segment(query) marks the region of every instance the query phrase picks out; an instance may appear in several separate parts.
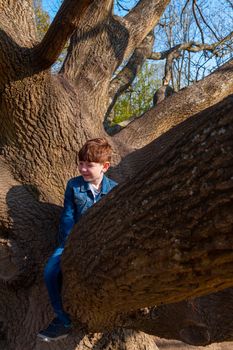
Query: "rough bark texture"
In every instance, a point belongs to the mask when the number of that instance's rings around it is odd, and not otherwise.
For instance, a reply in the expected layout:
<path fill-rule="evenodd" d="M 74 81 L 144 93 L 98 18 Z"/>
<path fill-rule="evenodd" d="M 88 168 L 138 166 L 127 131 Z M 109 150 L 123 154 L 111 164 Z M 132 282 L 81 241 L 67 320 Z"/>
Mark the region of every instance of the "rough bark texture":
<path fill-rule="evenodd" d="M 190 309 L 190 303 L 163 306 L 160 312 L 159 325 L 147 316 L 154 314 L 153 304 L 164 302 L 176 302 L 188 296 L 194 296 L 232 286 L 232 179 L 232 97 L 174 128 L 154 141 L 154 139 L 190 116 L 218 102 L 232 92 L 232 62 L 201 82 L 173 96 L 132 124 L 113 138 L 107 136 L 103 127 L 103 120 L 110 103 L 109 87 L 116 68 L 137 48 L 159 19 L 169 0 L 143 0 L 123 19 L 112 15 L 113 0 L 78 1 L 66 0 L 44 39 L 39 43 L 37 39 L 31 0 L 0 0 L 0 336 L 4 350 L 27 350 L 58 349 L 75 350 L 100 349 L 155 350 L 164 348 L 164 342 L 145 334 L 141 330 L 167 338 L 174 338 L 194 344 L 203 344 L 231 339 L 232 321 L 230 315 L 228 324 L 223 322 L 226 309 L 219 311 L 225 299 L 232 298 L 231 288 L 216 296 L 206 297 L 197 302 L 205 308 L 205 313 L 194 310 L 188 322 L 180 322 Z M 43 265 L 56 245 L 56 235 L 64 188 L 67 179 L 75 175 L 77 150 L 89 137 L 106 136 L 114 147 L 114 161 L 113 178 L 128 180 L 88 213 L 74 230 L 64 257 L 65 285 L 64 298 L 77 326 L 67 340 L 52 345 L 36 341 L 36 333 L 48 324 L 53 316 L 43 281 Z M 49 66 L 57 57 L 65 40 L 71 35 L 67 57 L 59 75 L 50 74 Z M 108 333 L 86 334 L 87 326 L 94 331 L 121 326 L 125 327 Z M 139 307 L 150 307 L 152 312 L 138 312 L 133 320 L 133 315 Z M 174 308 L 179 316 L 176 327 L 170 316 Z M 166 343 L 167 349 L 174 349 L 173 343 Z M 208 323 L 203 315 L 209 316 Z M 214 313 L 220 317 L 210 317 Z"/>
<path fill-rule="evenodd" d="M 161 338 L 174 339 L 179 339 L 189 344 L 206 346 L 206 345 L 213 342 L 220 342 L 223 340 L 233 340 L 232 329 L 232 307 L 233 289 L 229 288 L 222 291 L 205 296 L 181 302 L 143 309 L 126 316 L 124 326 L 125 328 L 140 329 L 149 334 L 155 334 Z"/>
<path fill-rule="evenodd" d="M 215 104 L 220 101 L 226 96 L 233 93 L 233 60 L 232 60 L 226 64 L 203 80 L 191 86 L 181 90 L 176 94 L 174 94 L 162 102 L 157 107 L 150 110 L 146 114 L 132 122 L 128 127 L 124 129 L 114 137 L 115 142 L 123 140 L 127 140 L 127 145 L 130 145 L 130 150 L 141 148 L 149 143 L 179 123 L 185 120 L 189 117 Z"/>
<path fill-rule="evenodd" d="M 130 181 L 118 186 L 109 196 L 99 203 L 83 217 L 71 236 L 64 254 L 65 296 L 69 310 L 74 316 L 79 315 L 82 321 L 95 330 L 113 323 L 119 312 L 128 312 L 133 309 L 175 301 L 192 295 L 196 295 L 231 286 L 232 276 L 233 243 L 232 238 L 232 203 L 233 193 L 232 168 L 233 164 L 232 119 L 233 100 L 230 96 L 226 101 L 213 109 L 205 111 L 186 122 L 189 126 L 189 132 L 169 149 L 164 157 L 154 162 L 153 155 L 157 142 L 151 144 L 151 160 Z"/>

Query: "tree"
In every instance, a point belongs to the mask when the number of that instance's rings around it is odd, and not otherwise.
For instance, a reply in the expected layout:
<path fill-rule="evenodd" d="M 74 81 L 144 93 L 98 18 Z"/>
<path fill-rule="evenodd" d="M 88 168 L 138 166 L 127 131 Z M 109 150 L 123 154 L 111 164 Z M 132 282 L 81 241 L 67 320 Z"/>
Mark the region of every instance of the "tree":
<path fill-rule="evenodd" d="M 61 202 L 67 179 L 76 175 L 76 152 L 88 137 L 106 136 L 114 147 L 114 167 L 111 176 L 123 183 L 85 215 L 71 234 L 64 256 L 64 298 L 66 306 L 77 326 L 66 343 L 56 343 L 51 348 L 82 349 L 108 349 L 112 348 L 157 349 L 152 337 L 137 331 L 179 339 L 196 345 L 232 339 L 232 321 L 222 325 L 225 316 L 219 308 L 227 298 L 232 298 L 232 181 L 232 109 L 233 77 L 232 60 L 198 83 L 180 91 L 147 112 L 113 137 L 108 136 L 103 127 L 103 120 L 113 97 L 119 90 L 119 84 L 111 85 L 112 76 L 122 62 L 136 51 L 160 18 L 169 1 L 165 0 L 156 1 L 142 0 L 123 19 L 112 15 L 113 1 L 90 0 L 64 1 L 44 37 L 39 43 L 36 34 L 32 1 L 26 0 L 15 2 L 1 0 L 0 63 L 1 67 L 0 80 L 1 101 L 0 116 L 0 218 L 0 279 L 0 318 L 3 336 L 9 349 L 41 349 L 44 345 L 36 342 L 36 333 L 52 318 L 43 281 L 43 265 L 54 247 Z M 210 322 L 194 309 L 187 322 L 180 322 L 192 304 L 180 301 L 190 297 L 201 297 L 194 302 L 206 306 L 218 315 Z M 50 68 L 60 54 L 68 38 L 70 43 L 64 63 L 59 74 L 51 74 Z M 179 327 L 164 321 L 163 314 L 168 315 L 173 306 L 176 301 L 175 310 L 179 310 Z M 115 327 L 124 327 L 116 332 L 83 336 L 90 332 L 102 332 Z M 216 326 L 223 329 L 218 338 L 212 335 Z M 159 332 L 155 319 L 156 312 L 161 322 Z M 208 297 L 201 295 L 222 290 L 226 290 Z M 168 304 L 161 308 L 154 305 Z"/>
<path fill-rule="evenodd" d="M 149 64 L 146 62 L 131 85 L 128 90 L 123 93 L 119 98 L 114 106 L 113 113 L 112 112 L 113 123 L 119 123 L 132 117 L 138 117 L 144 113 L 153 106 L 153 100 L 154 92 L 161 86 L 162 74 L 163 67 L 158 64 L 155 65 Z"/>
<path fill-rule="evenodd" d="M 179 91 L 182 88 L 199 80 L 221 65 L 232 56 L 232 31 L 229 35 L 229 27 L 232 20 L 231 15 L 231 11 L 229 12 L 225 3 L 219 2 L 211 5 L 211 11 L 210 11 L 208 2 L 204 1 L 197 2 L 184 0 L 179 2 L 173 0 L 167 7 L 159 23 L 155 29 L 155 34 L 156 40 L 151 47 L 141 44 L 140 48 L 145 47 L 144 52 L 144 59 L 149 58 L 155 60 L 166 60 L 162 82 L 155 94 L 154 99 L 154 103 L 159 103 L 175 91 Z M 122 97 L 118 99 L 114 107 L 114 112 L 121 109 L 121 99 L 125 103 L 128 99 L 122 88 L 119 93 L 123 93 Z M 133 67 L 139 69 L 139 64 L 133 64 L 135 60 L 130 59 L 131 63 L 126 71 L 127 77 L 129 68 L 133 73 Z M 130 112 L 131 107 L 126 109 L 126 117 L 130 113 L 130 117 L 137 115 L 137 107 Z M 137 85 L 135 90 L 135 84 L 131 82 L 130 91 L 138 92 Z M 144 99 L 143 94 L 138 94 L 138 100 Z M 151 77 L 150 82 L 154 83 L 153 77 Z M 128 83 L 133 80 L 131 76 Z M 135 56 L 136 50 L 132 58 Z M 118 129 L 114 128 L 113 131 Z"/>

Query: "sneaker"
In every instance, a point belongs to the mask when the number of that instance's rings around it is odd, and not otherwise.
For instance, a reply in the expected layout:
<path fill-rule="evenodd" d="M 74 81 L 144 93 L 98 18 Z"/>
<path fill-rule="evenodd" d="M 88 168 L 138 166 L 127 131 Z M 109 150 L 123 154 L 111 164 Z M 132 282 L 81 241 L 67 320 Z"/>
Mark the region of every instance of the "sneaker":
<path fill-rule="evenodd" d="M 67 337 L 70 332 L 72 327 L 71 324 L 67 325 L 65 325 L 57 318 L 55 318 L 49 325 L 45 330 L 40 331 L 37 335 L 37 337 L 44 341 L 48 341 L 47 342 L 59 340 Z"/>

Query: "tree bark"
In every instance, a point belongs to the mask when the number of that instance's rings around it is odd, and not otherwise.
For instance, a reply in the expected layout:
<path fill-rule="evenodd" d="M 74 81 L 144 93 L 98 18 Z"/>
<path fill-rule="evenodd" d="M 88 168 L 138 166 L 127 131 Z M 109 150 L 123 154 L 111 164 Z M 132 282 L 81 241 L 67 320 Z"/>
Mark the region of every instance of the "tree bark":
<path fill-rule="evenodd" d="M 97 330 L 114 323 L 119 313 L 128 312 L 133 309 L 170 302 L 232 286 L 232 222 L 232 180 L 233 152 L 232 134 L 233 130 L 232 115 L 233 99 L 230 97 L 221 104 L 189 120 L 189 133 L 174 145 L 163 158 L 154 163 L 152 158 L 144 170 L 140 169 L 140 173 L 130 181 L 119 186 L 109 196 L 99 203 L 85 215 L 75 227 L 64 254 L 65 297 L 68 309 L 74 317 L 78 317 L 92 330 Z"/>
<path fill-rule="evenodd" d="M 197 298 L 191 298 L 185 301 L 143 309 L 126 315 L 124 324 L 124 328 L 139 329 L 149 334 L 155 334 L 161 338 L 172 339 L 177 339 L 191 345 L 200 346 L 205 346 L 212 343 L 217 343 L 228 340 L 233 342 L 232 331 L 233 322 L 232 315 L 232 307 L 233 289 L 229 288 L 222 291 Z"/>
<path fill-rule="evenodd" d="M 34 60 L 32 64 L 35 68 L 39 70 L 49 68 L 57 60 L 65 45 L 68 40 L 78 25 L 79 21 L 83 14 L 90 4 L 94 2 L 94 0 L 80 0 L 75 2 L 71 0 L 65 0 L 62 4 L 58 12 L 41 43 L 33 49 L 33 54 Z"/>
<path fill-rule="evenodd" d="M 225 97 L 233 93 L 233 60 L 232 60 L 204 79 L 191 86 L 185 88 L 174 94 L 164 101 L 160 103 L 157 107 L 153 108 L 140 118 L 138 118 L 131 123 L 124 129 L 114 136 L 114 142 L 121 143 L 128 145 L 128 149 L 124 146 L 127 150 L 126 153 L 135 149 L 141 148 L 149 143 L 173 127 L 185 120 L 189 117 L 221 101 Z M 151 128 L 147 128 L 149 124 Z M 135 133 L 137 133 L 137 137 L 135 137 Z"/>
<path fill-rule="evenodd" d="M 129 126 L 116 137 L 110 138 L 104 131 L 103 122 L 109 103 L 109 87 L 115 70 L 140 44 L 159 19 L 169 1 L 140 1 L 135 9 L 122 19 L 112 15 L 112 1 L 90 1 L 90 6 L 84 11 L 87 1 L 65 1 L 59 15 L 62 22 L 55 21 L 40 44 L 37 39 L 31 0 L 0 0 L 0 233 L 0 337 L 5 337 L 7 350 L 41 350 L 45 348 L 65 349 L 156 349 L 154 338 L 141 333 L 138 324 L 133 325 L 131 317 L 125 314 L 138 308 L 152 306 L 156 303 L 177 301 L 187 297 L 221 289 L 232 285 L 232 252 L 229 248 L 232 243 L 231 233 L 232 227 L 231 211 L 232 201 L 232 97 L 212 109 L 200 114 L 155 140 L 161 134 L 193 114 L 214 104 L 232 92 L 232 62 L 202 82 L 169 99 L 169 106 L 163 103 Z M 66 179 L 77 175 L 77 151 L 87 139 L 104 135 L 114 147 L 114 164 L 113 177 L 132 180 L 121 185 L 83 217 L 72 235 L 64 256 L 65 287 L 64 298 L 75 322 L 81 321 L 67 341 L 50 345 L 36 341 L 36 333 L 53 318 L 43 280 L 43 266 L 56 245 L 56 235 Z M 67 58 L 60 73 L 55 75 L 47 69 L 58 55 L 64 42 L 73 32 Z M 104 334 L 86 335 L 85 326 L 97 330 L 119 326 L 127 326 L 130 322 L 135 331 L 123 329 Z M 186 328 L 174 331 L 172 327 L 165 337 L 176 337 L 187 341 L 189 334 Z M 189 99 L 191 111 L 184 112 L 183 99 Z M 66 6 L 72 6 L 73 13 L 67 10 L 68 17 L 63 18 Z M 157 112 L 160 118 L 158 124 L 152 122 Z M 168 124 L 162 124 L 162 109 Z M 62 35 L 63 19 L 68 25 Z M 46 43 L 53 37 L 51 48 Z M 223 333 L 221 340 L 230 338 Z M 58 35 L 54 36 L 54 28 L 58 29 Z M 175 114 L 170 123 L 168 116 Z M 71 248 L 77 246 L 76 254 Z M 39 57 L 44 59 L 37 65 Z M 143 330 L 151 328 L 144 325 Z"/>

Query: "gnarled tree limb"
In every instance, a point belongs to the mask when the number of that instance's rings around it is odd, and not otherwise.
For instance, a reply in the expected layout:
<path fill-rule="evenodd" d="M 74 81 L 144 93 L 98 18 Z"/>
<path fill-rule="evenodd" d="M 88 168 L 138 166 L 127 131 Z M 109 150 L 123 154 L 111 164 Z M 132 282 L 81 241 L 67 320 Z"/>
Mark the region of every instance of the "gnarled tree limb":
<path fill-rule="evenodd" d="M 189 126 L 189 131 L 184 137 L 181 133 L 177 141 L 163 157 L 153 163 L 153 142 L 152 147 L 151 160 L 137 176 L 120 186 L 88 212 L 75 227 L 64 252 L 63 265 L 65 280 L 64 296 L 68 310 L 74 318 L 78 318 L 92 330 L 96 331 L 116 323 L 117 315 L 142 307 L 177 301 L 232 286 L 233 282 L 232 264 L 233 260 L 233 237 L 232 233 L 233 221 L 232 213 L 233 203 L 233 138 L 233 101 L 231 96 L 222 103 L 186 121 Z"/>
<path fill-rule="evenodd" d="M 129 57 L 140 44 L 151 30 L 153 29 L 169 2 L 168 0 L 156 0 L 150 1 L 146 0 L 140 1 L 138 5 L 133 8 L 128 15 L 123 18 L 112 15 L 112 11 L 106 11 L 112 8 L 112 1 L 103 2 L 98 5 L 99 12 L 94 8 L 90 6 L 88 16 L 92 18 L 86 26 L 85 15 L 83 19 L 82 32 L 78 31 L 72 36 L 70 45 L 68 50 L 68 54 L 61 71 L 65 74 L 68 79 L 72 81 L 77 81 L 80 76 L 87 75 L 93 78 L 93 74 L 88 72 L 93 64 L 93 59 L 96 65 L 96 55 L 98 48 L 94 47 L 96 40 L 90 47 L 90 38 L 95 35 L 99 43 L 106 39 L 106 35 L 110 40 L 109 40 L 106 52 L 102 52 L 102 60 L 98 63 L 100 73 L 104 74 L 108 74 L 110 79 L 115 71 L 125 59 Z M 86 60 L 89 67 L 85 73 L 80 69 L 84 68 L 77 61 L 78 57 Z M 87 52 L 84 59 L 84 47 Z M 90 77 L 86 83 L 90 85 Z M 103 22 L 108 26 L 102 27 Z M 89 44 L 87 47 L 87 37 L 89 40 Z M 99 78 L 102 79 L 101 74 Z"/>
<path fill-rule="evenodd" d="M 131 149 L 140 148 L 144 145 L 148 144 L 162 134 L 181 122 L 185 120 L 192 115 L 220 101 L 233 92 L 233 60 L 230 61 L 219 69 L 204 79 L 191 86 L 181 90 L 164 101 L 161 102 L 157 107 L 153 108 L 141 117 L 135 120 L 117 134 L 114 137 L 115 142 L 124 144 L 125 149 L 127 146 Z M 151 128 L 147 128 L 149 124 Z"/>
<path fill-rule="evenodd" d="M 48 68 L 56 61 L 64 47 L 65 44 L 70 37 L 73 32 L 78 25 L 80 19 L 87 8 L 94 0 L 65 0 L 62 4 L 58 12 L 50 26 L 42 41 L 38 46 L 34 48 L 33 62 L 33 66 L 39 69 L 44 69 Z"/>

